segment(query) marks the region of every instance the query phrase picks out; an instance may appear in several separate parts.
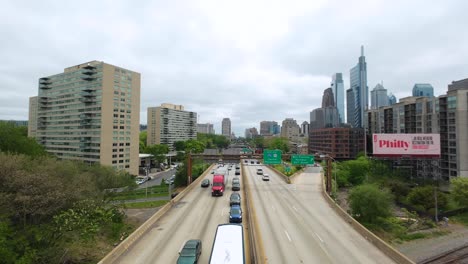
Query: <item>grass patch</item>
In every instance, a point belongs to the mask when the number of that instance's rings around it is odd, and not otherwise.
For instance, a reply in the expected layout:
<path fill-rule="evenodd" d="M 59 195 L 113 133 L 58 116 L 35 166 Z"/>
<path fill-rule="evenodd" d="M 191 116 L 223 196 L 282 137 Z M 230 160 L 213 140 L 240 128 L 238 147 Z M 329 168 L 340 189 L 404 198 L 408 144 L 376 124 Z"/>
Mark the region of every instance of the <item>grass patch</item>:
<path fill-rule="evenodd" d="M 146 188 L 129 191 L 117 193 L 112 194 L 110 199 L 115 201 L 122 200 L 128 200 L 139 199 L 149 197 L 159 197 L 168 196 L 169 194 L 167 185 L 159 185 L 161 186 L 156 186 L 148 187 L 147 190 L 148 193 L 146 195 Z"/>
<path fill-rule="evenodd" d="M 285 171 L 285 167 L 282 165 L 274 165 L 274 168 L 282 173 L 288 177 L 292 175 L 298 171 L 298 169 L 301 169 L 301 167 L 289 165 L 290 171 L 288 172 Z"/>
<path fill-rule="evenodd" d="M 128 203 L 124 204 L 124 207 L 128 209 L 135 209 L 146 208 L 150 208 L 159 207 L 164 205 L 170 201 L 167 200 L 160 200 L 156 201 L 152 201 L 133 203 Z"/>
<path fill-rule="evenodd" d="M 466 226 L 468 226 L 468 212 L 465 213 L 464 213 L 454 216 L 450 217 L 450 222 L 453 221 L 457 222 L 458 223 L 462 224 Z"/>

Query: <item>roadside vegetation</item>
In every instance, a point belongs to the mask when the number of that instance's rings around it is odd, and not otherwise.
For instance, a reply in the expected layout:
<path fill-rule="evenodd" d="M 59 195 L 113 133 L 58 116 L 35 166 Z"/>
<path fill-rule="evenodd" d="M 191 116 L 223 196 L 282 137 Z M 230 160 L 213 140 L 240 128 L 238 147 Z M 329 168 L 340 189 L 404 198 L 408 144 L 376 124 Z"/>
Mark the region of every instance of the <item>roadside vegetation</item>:
<path fill-rule="evenodd" d="M 404 241 L 447 234 L 445 230 L 439 229 L 435 221 L 436 209 L 435 196 L 437 196 L 437 214 L 440 222 L 445 215 L 458 222 L 467 223 L 468 208 L 464 208 L 468 205 L 468 178 L 459 178 L 452 181 L 450 192 L 440 190 L 438 183 L 430 180 L 422 181 L 414 181 L 409 177 L 408 172 L 396 169 L 391 170 L 391 163 L 370 159 L 361 156 L 354 160 L 338 162 L 333 162 L 332 166 L 333 191 L 332 195 L 336 200 L 340 193 L 346 192 L 348 198 L 345 202 L 349 208 L 348 212 L 357 220 L 382 238 L 390 242 L 397 243 Z"/>

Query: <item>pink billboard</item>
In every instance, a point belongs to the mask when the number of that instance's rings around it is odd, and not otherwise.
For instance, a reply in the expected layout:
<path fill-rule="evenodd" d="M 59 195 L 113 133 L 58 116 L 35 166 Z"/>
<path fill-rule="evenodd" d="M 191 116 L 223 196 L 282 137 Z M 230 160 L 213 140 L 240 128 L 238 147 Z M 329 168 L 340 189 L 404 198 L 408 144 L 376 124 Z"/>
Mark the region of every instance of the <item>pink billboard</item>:
<path fill-rule="evenodd" d="M 440 157 L 440 134 L 373 134 L 373 156 L 392 157 L 400 157 L 404 156 L 419 157 Z"/>

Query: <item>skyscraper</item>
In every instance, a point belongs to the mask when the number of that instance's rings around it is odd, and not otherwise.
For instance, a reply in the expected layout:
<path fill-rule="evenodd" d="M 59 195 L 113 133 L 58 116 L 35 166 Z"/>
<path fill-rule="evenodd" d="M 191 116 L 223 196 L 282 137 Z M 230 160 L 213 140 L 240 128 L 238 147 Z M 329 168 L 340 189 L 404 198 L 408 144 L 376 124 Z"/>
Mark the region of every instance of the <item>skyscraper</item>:
<path fill-rule="evenodd" d="M 43 145 L 47 151 L 60 159 L 79 160 L 89 163 L 98 163 L 111 166 L 116 169 L 125 170 L 135 175 L 138 175 L 139 159 L 140 86 L 140 74 L 132 71 L 98 61 L 92 61 L 63 69 L 65 72 L 39 79 L 36 137 L 39 143 Z M 30 111 L 35 109 L 31 106 Z"/>
<path fill-rule="evenodd" d="M 215 134 L 214 127 L 213 129 L 213 124 L 207 123 L 205 124 L 197 124 L 197 131 L 198 133 L 211 134 Z"/>
<path fill-rule="evenodd" d="M 346 90 L 346 98 L 347 104 L 346 108 L 347 110 L 346 115 L 346 119 L 347 123 L 352 125 L 354 114 L 354 110 L 355 106 L 354 101 L 354 94 L 352 89 L 350 88 Z"/>
<path fill-rule="evenodd" d="M 354 107 L 352 115 L 352 120 L 347 120 L 353 127 L 360 128 L 364 127 L 366 123 L 365 120 L 365 112 L 368 108 L 368 95 L 369 93 L 367 83 L 367 67 L 364 54 L 364 48 L 365 47 L 361 46 L 361 55 L 358 64 L 350 70 L 350 88 L 353 92 L 354 102 Z"/>
<path fill-rule="evenodd" d="M 147 122 L 148 126 L 147 133 L 147 145 L 162 144 L 167 145 L 171 151 L 174 149 L 174 143 L 178 141 L 184 141 L 197 138 L 197 114 L 194 112 L 185 111 L 183 105 L 164 104 L 159 107 L 148 107 Z"/>
<path fill-rule="evenodd" d="M 427 83 L 418 83 L 414 85 L 412 91 L 412 96 L 418 96 L 433 97 L 434 95 L 434 89 L 432 85 Z"/>
<path fill-rule="evenodd" d="M 260 135 L 265 136 L 270 136 L 278 133 L 279 132 L 275 132 L 278 125 L 277 122 L 273 121 L 261 121 L 260 124 Z"/>
<path fill-rule="evenodd" d="M 371 109 L 377 109 L 380 107 L 389 105 L 389 98 L 387 94 L 387 90 L 381 84 L 377 84 L 373 90 L 371 92 Z"/>
<path fill-rule="evenodd" d="M 231 122 L 229 118 L 223 118 L 222 123 L 222 135 L 226 136 L 229 140 L 231 136 Z"/>
<path fill-rule="evenodd" d="M 32 137 L 34 138 L 36 137 L 37 127 L 37 122 L 38 100 L 38 96 L 34 96 L 29 98 L 29 108 L 28 137 Z"/>
<path fill-rule="evenodd" d="M 342 75 L 342 73 L 335 73 L 332 77 L 332 81 L 331 86 L 334 96 L 335 102 L 335 106 L 337 107 L 339 115 L 339 122 L 341 123 L 345 123 L 344 104 L 344 85 Z"/>
<path fill-rule="evenodd" d="M 298 141 L 300 132 L 300 127 L 297 123 L 293 118 L 287 118 L 282 122 L 281 137 L 289 139 L 291 141 Z"/>
<path fill-rule="evenodd" d="M 389 105 L 392 105 L 397 103 L 397 97 L 396 99 L 395 95 L 391 94 L 388 96 Z"/>

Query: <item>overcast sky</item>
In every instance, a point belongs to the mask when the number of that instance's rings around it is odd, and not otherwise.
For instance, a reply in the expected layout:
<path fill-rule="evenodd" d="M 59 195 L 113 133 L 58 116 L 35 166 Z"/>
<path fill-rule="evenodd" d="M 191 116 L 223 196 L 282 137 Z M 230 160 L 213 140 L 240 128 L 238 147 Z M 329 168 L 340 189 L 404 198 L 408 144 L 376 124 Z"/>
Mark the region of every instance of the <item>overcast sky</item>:
<path fill-rule="evenodd" d="M 199 113 L 199 123 L 213 123 L 218 134 L 223 117 L 230 117 L 235 135 L 244 135 L 245 127 L 258 127 L 261 120 L 281 121 L 291 116 L 300 123 L 309 120 L 309 112 L 320 106 L 323 92 L 330 84 L 332 73 L 343 72 L 345 89 L 349 89 L 349 70 L 357 63 L 361 45 L 365 46 L 369 90 L 382 81 L 385 88 L 399 99 L 410 95 L 414 83 L 432 83 L 437 96 L 445 93 L 450 81 L 468 78 L 468 1 L 461 0 L 421 1 L 327 1 L 315 0 L 293 1 L 225 1 L 219 0 L 175 1 L 32 1 L 3 1 L 0 11 L 0 119 L 28 120 L 28 98 L 38 94 L 38 78 L 63 72 L 64 68 L 93 60 L 102 61 L 141 73 L 141 108 L 140 123 L 146 124 L 146 107 L 169 103 L 185 105 L 185 109 Z"/>

